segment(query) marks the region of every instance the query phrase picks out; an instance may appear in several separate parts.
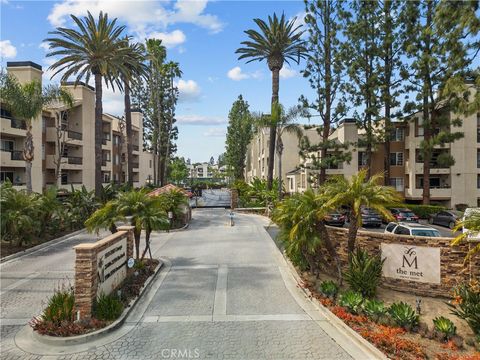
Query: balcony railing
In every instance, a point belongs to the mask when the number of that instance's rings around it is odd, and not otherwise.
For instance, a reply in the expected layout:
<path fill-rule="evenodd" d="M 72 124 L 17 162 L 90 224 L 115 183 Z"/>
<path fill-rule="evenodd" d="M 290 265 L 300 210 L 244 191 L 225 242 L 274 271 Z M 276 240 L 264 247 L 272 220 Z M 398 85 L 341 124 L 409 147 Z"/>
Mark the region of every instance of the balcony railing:
<path fill-rule="evenodd" d="M 108 159 L 102 159 L 102 166 L 106 166 L 108 161 L 109 162 L 112 160 Z"/>
<path fill-rule="evenodd" d="M 139 163 L 137 162 L 132 162 L 132 167 L 135 168 L 139 168 Z"/>
<path fill-rule="evenodd" d="M 11 127 L 13 128 L 26 130 L 27 129 L 26 122 L 23 120 L 12 118 L 11 119 Z"/>
<path fill-rule="evenodd" d="M 80 165 L 84 162 L 83 161 L 82 157 L 75 157 L 69 156 L 68 159 L 68 164 L 79 165 Z"/>
<path fill-rule="evenodd" d="M 2 149 L 1 150 L 2 152 L 6 152 L 10 153 L 10 160 L 18 160 L 22 161 L 24 160 L 23 155 L 23 151 L 14 150 Z"/>
<path fill-rule="evenodd" d="M 68 133 L 68 138 L 76 140 L 82 140 L 82 133 L 71 130 L 68 130 L 67 135 Z"/>
<path fill-rule="evenodd" d="M 133 145 L 133 150 L 135 151 L 139 151 L 139 146 L 137 145 Z"/>

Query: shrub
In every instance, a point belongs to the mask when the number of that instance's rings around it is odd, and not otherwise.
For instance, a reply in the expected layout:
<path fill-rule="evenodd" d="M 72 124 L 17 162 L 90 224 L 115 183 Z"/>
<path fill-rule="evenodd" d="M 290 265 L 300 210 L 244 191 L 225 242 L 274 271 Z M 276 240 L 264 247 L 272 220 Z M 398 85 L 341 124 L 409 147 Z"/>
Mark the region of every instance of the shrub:
<path fill-rule="evenodd" d="M 122 314 L 123 310 L 123 305 L 121 301 L 117 299 L 117 297 L 111 294 L 110 295 L 106 295 L 102 293 L 99 297 L 94 305 L 93 314 L 94 312 L 94 317 L 100 320 L 105 320 L 112 321 L 118 318 Z"/>
<path fill-rule="evenodd" d="M 448 304 L 452 309 L 452 314 L 453 314 L 466 321 L 476 336 L 480 339 L 480 287 L 472 284 L 463 284 L 454 289 L 454 300 Z"/>
<path fill-rule="evenodd" d="M 435 330 L 443 335 L 444 340 L 448 340 L 453 336 L 456 334 L 456 327 L 451 320 L 442 316 L 434 318 L 433 321 L 435 329 Z"/>
<path fill-rule="evenodd" d="M 363 302 L 362 308 L 365 315 L 366 315 L 373 320 L 377 322 L 379 319 L 387 315 L 388 313 L 388 309 L 387 309 L 382 301 L 367 299 Z"/>
<path fill-rule="evenodd" d="M 446 209 L 446 208 L 442 206 L 428 205 L 421 205 L 408 204 L 404 205 L 411 210 L 418 216 L 422 219 L 428 219 L 430 215 L 434 214 L 438 212 Z"/>
<path fill-rule="evenodd" d="M 326 280 L 328 281 L 324 281 L 320 284 L 319 289 L 320 293 L 327 297 L 334 299 L 337 296 L 339 288 L 337 284 L 334 281 L 330 280 Z"/>
<path fill-rule="evenodd" d="M 419 321 L 419 317 L 412 308 L 409 304 L 402 302 L 398 303 L 395 303 L 391 305 L 389 309 L 389 313 L 394 322 L 399 326 L 406 329 L 411 329 L 417 325 Z"/>
<path fill-rule="evenodd" d="M 74 318 L 74 304 L 75 300 L 74 297 L 73 288 L 71 287 L 65 288 L 63 285 L 60 289 L 55 289 L 54 293 L 50 299 L 49 298 L 48 304 L 43 313 L 41 317 L 43 322 L 50 322 L 57 325 L 63 322 L 73 322 Z"/>
<path fill-rule="evenodd" d="M 344 277 L 346 281 L 350 286 L 353 291 L 360 292 L 363 297 L 370 298 L 375 296 L 377 287 L 380 281 L 382 269 L 383 261 L 380 256 L 381 255 L 371 256 L 365 251 L 358 248 L 355 253 L 353 253 L 350 260 L 349 269 L 345 272 Z"/>
<path fill-rule="evenodd" d="M 363 299 L 362 295 L 360 293 L 352 291 L 347 291 L 340 296 L 339 301 L 340 306 L 346 307 L 348 311 L 353 314 L 357 314 L 360 312 Z"/>

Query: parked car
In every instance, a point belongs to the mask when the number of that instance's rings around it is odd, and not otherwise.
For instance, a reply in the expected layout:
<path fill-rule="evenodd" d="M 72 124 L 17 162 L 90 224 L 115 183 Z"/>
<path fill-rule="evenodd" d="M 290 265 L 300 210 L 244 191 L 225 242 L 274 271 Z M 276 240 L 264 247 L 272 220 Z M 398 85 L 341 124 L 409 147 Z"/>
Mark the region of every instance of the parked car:
<path fill-rule="evenodd" d="M 324 217 L 324 221 L 326 225 L 337 226 L 343 227 L 343 224 L 344 226 L 346 220 L 346 216 L 345 215 L 340 213 L 341 212 L 335 212 L 329 214 Z"/>
<path fill-rule="evenodd" d="M 379 214 L 374 210 L 370 208 L 361 208 L 362 225 L 365 227 L 369 226 L 380 227 L 382 223 L 382 218 L 380 214 Z"/>
<path fill-rule="evenodd" d="M 398 223 L 394 222 L 390 222 L 386 227 L 384 233 L 387 233 L 401 235 L 406 235 L 423 237 L 441 237 L 440 232 L 436 229 L 424 225 L 420 225 L 415 223 L 410 223 L 400 222 Z"/>
<path fill-rule="evenodd" d="M 405 221 L 408 222 L 417 222 L 419 221 L 419 217 L 409 209 L 407 208 L 392 208 L 390 210 L 397 222 Z"/>
<path fill-rule="evenodd" d="M 461 220 L 463 214 L 461 212 L 450 210 L 443 210 L 445 211 L 440 211 L 434 214 L 430 215 L 429 219 L 429 223 L 448 227 L 451 229 L 453 229 L 457 222 Z"/>

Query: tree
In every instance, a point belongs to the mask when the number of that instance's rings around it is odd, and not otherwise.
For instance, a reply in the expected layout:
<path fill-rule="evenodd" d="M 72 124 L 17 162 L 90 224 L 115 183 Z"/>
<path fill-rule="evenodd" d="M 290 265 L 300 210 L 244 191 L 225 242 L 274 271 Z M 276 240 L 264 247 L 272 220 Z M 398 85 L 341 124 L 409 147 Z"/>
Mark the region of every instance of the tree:
<path fill-rule="evenodd" d="M 457 115 L 470 113 L 479 107 L 478 102 L 472 107 L 463 105 L 472 97 L 465 80 L 469 66 L 478 53 L 480 48 L 477 35 L 480 28 L 477 14 L 478 2 L 458 2 L 427 0 L 406 3 L 406 21 L 405 25 L 406 43 L 406 53 L 410 62 L 407 77 L 410 84 L 406 87 L 406 91 L 415 95 L 413 101 L 408 98 L 405 108 L 406 112 L 418 111 L 421 116 L 416 125 L 423 130 L 423 139 L 420 145 L 420 155 L 423 162 L 423 189 L 422 200 L 423 204 L 430 204 L 430 170 L 435 147 L 442 147 L 463 137 L 463 133 L 454 129 L 462 124 Z M 456 161 L 447 151 L 436 159 L 438 166 L 451 167 Z M 477 72 L 476 81 L 480 83 Z"/>
<path fill-rule="evenodd" d="M 305 41 L 301 38 L 304 31 L 300 31 L 301 25 L 295 26 L 296 18 L 288 21 L 283 13 L 279 19 L 275 13 L 272 17 L 268 16 L 268 24 L 263 20 L 256 18 L 254 21 L 260 29 L 260 32 L 251 29 L 245 31 L 250 40 L 241 42 L 245 47 L 237 49 L 235 53 L 240 54 L 239 59 L 249 59 L 247 63 L 254 61 L 261 61 L 266 60 L 270 71 L 272 72 L 272 95 L 271 104 L 273 109 L 274 104 L 279 103 L 279 75 L 284 63 L 290 64 L 290 61 L 299 63 L 301 58 L 305 58 L 307 50 Z M 267 182 L 269 190 L 272 188 L 273 178 L 274 159 L 276 143 L 276 129 L 274 124 L 270 124 L 270 135 Z"/>
<path fill-rule="evenodd" d="M 235 179 L 244 179 L 244 173 L 247 150 L 248 145 L 252 137 L 252 118 L 249 109 L 248 103 L 243 98 L 240 94 L 238 98 L 233 104 L 228 116 L 229 120 L 229 124 L 227 129 L 226 142 L 226 148 L 225 157 L 226 163 L 231 170 Z"/>
<path fill-rule="evenodd" d="M 185 182 L 188 177 L 189 173 L 189 169 L 188 169 L 184 159 L 183 157 L 176 157 L 172 159 L 171 160 L 169 164 L 168 175 L 169 179 L 175 183 L 177 185 Z"/>
<path fill-rule="evenodd" d="M 378 212 L 387 219 L 392 219 L 391 213 L 386 207 L 386 205 L 401 201 L 400 196 L 393 187 L 380 185 L 382 174 L 378 174 L 368 177 L 368 169 L 362 169 L 348 181 L 342 176 L 336 177 L 329 181 L 325 184 L 324 195 L 326 200 L 325 207 L 332 209 L 337 209 L 343 207 L 348 208 L 349 229 L 348 234 L 348 251 L 350 256 L 355 249 L 355 243 L 358 230 L 362 223 L 361 211 L 363 207 L 371 208 Z"/>
<path fill-rule="evenodd" d="M 102 179 L 101 165 L 102 161 L 102 142 L 103 132 L 102 127 L 103 103 L 102 80 L 106 81 L 114 88 L 114 77 L 123 74 L 129 74 L 127 58 L 130 51 L 128 44 L 123 38 L 123 32 L 126 26 L 116 26 L 117 19 L 110 20 L 107 14 L 100 12 L 97 22 L 89 11 L 87 16 L 80 19 L 73 15 L 70 16 L 79 30 L 61 27 L 48 33 L 54 36 L 43 40 L 49 43 L 50 52 L 45 56 L 50 57 L 62 56 L 48 68 L 55 71 L 52 77 L 63 72 L 61 80 L 66 81 L 71 76 L 75 76 L 75 83 L 79 82 L 84 77 L 87 84 L 93 74 L 95 82 L 95 193 L 97 197 L 101 197 Z"/>
<path fill-rule="evenodd" d="M 309 36 L 307 64 L 303 74 L 308 80 L 312 89 L 314 89 L 316 96 L 315 100 L 310 102 L 304 95 L 299 99 L 307 110 L 312 110 L 318 113 L 322 123 L 316 129 L 321 138 L 319 144 L 311 144 L 307 136 L 303 139 L 301 149 L 302 157 L 311 160 L 310 168 L 319 171 L 317 181 L 318 186 L 326 181 L 326 169 L 340 164 L 345 161 L 350 161 L 351 155 L 347 150 L 349 144 L 340 144 L 329 139 L 331 131 L 345 114 L 345 100 L 342 95 L 342 90 L 344 83 L 344 63 L 341 50 L 342 43 L 339 36 L 340 30 L 340 24 L 337 20 L 339 13 L 344 2 L 331 0 L 322 1 L 306 0 L 305 5 L 306 13 L 305 20 Z"/>
<path fill-rule="evenodd" d="M 35 80 L 22 84 L 13 76 L 4 72 L 0 72 L 0 89 L 2 96 L 2 101 L 11 113 L 18 118 L 23 119 L 26 123 L 26 134 L 24 142 L 23 157 L 25 161 L 26 188 L 28 193 L 32 193 L 32 180 L 31 176 L 32 162 L 34 159 L 34 148 L 32 132 L 32 122 L 41 114 L 44 107 L 55 101 L 60 94 L 65 95 L 64 90 L 59 90 L 53 87 L 49 87 L 43 88 L 40 82 Z"/>
<path fill-rule="evenodd" d="M 480 212 L 476 211 L 473 211 L 465 217 L 462 221 L 458 222 L 451 232 L 461 231 L 461 234 L 457 236 L 452 240 L 451 245 L 456 246 L 469 241 L 469 238 L 478 238 L 480 231 Z M 480 242 L 470 241 L 471 244 L 468 252 L 465 258 L 465 263 L 471 259 L 475 254 L 480 253 Z"/>

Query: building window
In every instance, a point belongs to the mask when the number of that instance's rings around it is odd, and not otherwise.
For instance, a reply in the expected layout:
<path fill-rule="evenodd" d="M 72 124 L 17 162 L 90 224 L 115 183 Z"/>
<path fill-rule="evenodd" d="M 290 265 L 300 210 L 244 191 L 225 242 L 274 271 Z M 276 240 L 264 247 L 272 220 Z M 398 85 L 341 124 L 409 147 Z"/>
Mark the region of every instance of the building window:
<path fill-rule="evenodd" d="M 395 153 L 390 153 L 390 165 L 393 166 L 402 166 L 403 164 L 403 152 L 393 152 Z"/>
<path fill-rule="evenodd" d="M 0 174 L 0 182 L 2 182 L 2 183 L 8 180 L 9 182 L 13 184 L 14 182 L 14 173 L 9 171 L 1 171 Z"/>
<path fill-rule="evenodd" d="M 45 160 L 45 144 L 42 144 L 42 160 Z"/>
<path fill-rule="evenodd" d="M 390 185 L 395 188 L 396 191 L 403 192 L 404 188 L 404 184 L 403 180 L 405 179 L 401 178 L 390 178 Z"/>
<path fill-rule="evenodd" d="M 61 184 L 64 185 L 68 184 L 68 173 L 62 173 L 61 176 Z"/>
<path fill-rule="evenodd" d="M 103 172 L 103 179 L 104 181 L 102 182 L 106 183 L 109 183 L 110 181 L 110 174 L 109 172 L 105 172 L 104 174 Z"/>
<path fill-rule="evenodd" d="M 149 163 L 149 168 L 152 168 L 152 161 L 150 158 Z"/>
<path fill-rule="evenodd" d="M 477 174 L 477 189 L 480 189 L 480 174 Z"/>
<path fill-rule="evenodd" d="M 394 128 L 390 134 L 390 140 L 393 141 L 403 141 L 404 139 L 404 128 L 403 128 L 398 127 Z"/>
<path fill-rule="evenodd" d="M 12 152 L 14 149 L 14 141 L 12 140 L 8 140 L 2 139 L 1 142 L 1 150 L 4 151 Z"/>
<path fill-rule="evenodd" d="M 480 149 L 477 149 L 477 168 L 480 168 Z"/>
<path fill-rule="evenodd" d="M 358 165 L 361 166 L 367 166 L 368 163 L 367 160 L 366 152 L 359 151 L 358 154 Z"/>

